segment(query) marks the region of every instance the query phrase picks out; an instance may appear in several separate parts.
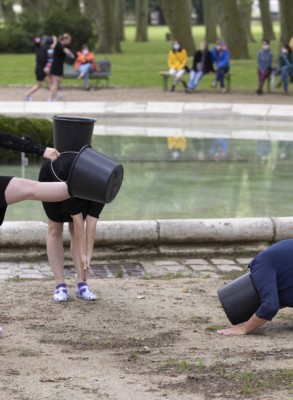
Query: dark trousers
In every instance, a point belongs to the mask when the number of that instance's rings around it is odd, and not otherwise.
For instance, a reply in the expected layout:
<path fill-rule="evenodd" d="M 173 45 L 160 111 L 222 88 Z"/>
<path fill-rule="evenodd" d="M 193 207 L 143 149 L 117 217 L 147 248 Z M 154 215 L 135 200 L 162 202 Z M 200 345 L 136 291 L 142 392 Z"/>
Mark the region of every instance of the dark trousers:
<path fill-rule="evenodd" d="M 258 73 L 259 83 L 259 87 L 257 88 L 262 89 L 263 85 L 264 85 L 265 79 L 267 79 L 271 74 L 271 68 L 269 68 L 262 72 L 259 68 L 257 72 Z"/>
<path fill-rule="evenodd" d="M 222 67 L 218 67 L 216 73 L 216 80 L 217 82 L 220 81 L 221 87 L 222 88 L 226 87 L 225 86 L 224 83 L 224 75 L 229 71 L 229 67 L 227 66 L 220 66 Z"/>

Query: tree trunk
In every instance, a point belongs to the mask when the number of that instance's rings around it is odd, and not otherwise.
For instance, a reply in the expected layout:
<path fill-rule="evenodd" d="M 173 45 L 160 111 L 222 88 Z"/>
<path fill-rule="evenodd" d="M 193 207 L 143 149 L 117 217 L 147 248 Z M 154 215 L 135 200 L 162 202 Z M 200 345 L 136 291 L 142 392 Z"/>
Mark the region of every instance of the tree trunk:
<path fill-rule="evenodd" d="M 192 37 L 191 24 L 190 4 L 190 0 L 157 0 L 160 7 L 163 13 L 169 27 L 171 34 L 173 40 L 177 40 L 181 42 L 183 49 L 184 47 L 189 55 L 193 55 L 195 51 L 195 47 L 194 42 Z"/>
<path fill-rule="evenodd" d="M 123 41 L 125 40 L 124 25 L 124 20 L 125 4 L 125 0 L 115 0 L 114 6 L 115 10 L 115 15 L 116 25 L 118 40 Z"/>
<path fill-rule="evenodd" d="M 279 0 L 280 11 L 280 15 L 281 33 L 280 40 L 281 44 L 283 44 L 288 43 L 293 36 L 293 11 L 292 0 Z"/>
<path fill-rule="evenodd" d="M 196 8 L 197 18 L 197 25 L 204 25 L 204 5 L 203 3 L 207 0 L 201 0 L 197 3 L 199 3 L 199 7 Z"/>
<path fill-rule="evenodd" d="M 273 30 L 273 28 L 270 10 L 269 0 L 259 0 L 259 5 L 261 13 L 261 19 L 263 30 L 263 39 L 270 40 L 274 40 L 276 39 L 275 34 Z"/>
<path fill-rule="evenodd" d="M 240 10 L 240 14 L 243 26 L 244 26 L 245 31 L 248 43 L 249 42 L 256 42 L 256 41 L 252 34 L 251 29 L 251 13 L 252 1 L 250 0 L 240 0 L 239 6 Z"/>
<path fill-rule="evenodd" d="M 14 21 L 15 21 L 15 13 L 13 9 L 13 1 L 1 0 L 1 5 L 3 13 L 3 15 L 5 22 Z"/>
<path fill-rule="evenodd" d="M 222 41 L 228 44 L 229 48 L 230 54 L 231 59 L 249 59 L 249 54 L 246 36 L 245 34 L 236 0 L 216 0 L 217 13 L 221 31 Z"/>
<path fill-rule="evenodd" d="M 79 0 L 65 0 L 64 3 L 64 8 L 67 10 L 72 11 L 74 10 L 80 12 L 80 5 Z"/>
<path fill-rule="evenodd" d="M 209 43 L 213 43 L 216 41 L 217 37 L 217 22 L 215 8 L 213 5 L 213 0 L 204 0 L 203 4 L 204 14 L 204 19 L 206 31 L 205 40 Z"/>
<path fill-rule="evenodd" d="M 121 51 L 119 39 L 117 34 L 113 8 L 111 0 L 84 0 L 85 9 L 89 11 L 95 19 L 98 29 L 99 40 L 99 44 L 98 53 L 120 53 Z"/>
<path fill-rule="evenodd" d="M 138 42 L 144 42 L 148 41 L 147 28 L 148 30 L 148 0 L 136 0 L 136 36 L 135 41 Z"/>

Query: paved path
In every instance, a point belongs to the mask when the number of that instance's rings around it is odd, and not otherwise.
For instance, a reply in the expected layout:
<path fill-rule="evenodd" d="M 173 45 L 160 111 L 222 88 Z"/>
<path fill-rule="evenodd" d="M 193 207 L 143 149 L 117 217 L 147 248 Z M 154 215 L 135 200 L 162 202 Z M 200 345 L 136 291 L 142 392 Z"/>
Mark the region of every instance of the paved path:
<path fill-rule="evenodd" d="M 268 104 L 222 103 L 184 102 L 127 102 L 115 101 L 111 102 L 95 101 L 89 102 L 71 101 L 49 102 L 37 101 L 33 102 L 15 101 L 0 101 L 0 114 L 19 114 L 29 116 L 39 114 L 43 115 L 66 114 L 70 114 L 109 115 L 151 115 L 156 116 L 160 115 L 185 116 L 207 116 L 214 115 L 215 117 L 232 116 L 236 117 L 243 116 L 249 116 L 267 118 L 273 117 L 284 118 L 293 118 L 293 105 Z"/>
<path fill-rule="evenodd" d="M 151 277 L 165 276 L 168 274 L 192 276 L 196 277 L 198 276 L 218 278 L 225 273 L 238 272 L 245 272 L 245 268 L 252 258 L 241 258 L 233 259 L 213 258 L 209 260 L 193 258 L 195 259 L 174 259 L 146 260 L 122 262 L 113 262 L 109 263 L 102 261 L 98 262 L 92 266 L 93 270 L 89 274 L 89 279 L 100 278 L 113 278 L 117 277 L 117 271 L 123 271 L 124 278 L 131 278 L 140 277 L 144 275 Z M 51 268 L 48 263 L 43 262 L 41 263 L 24 263 L 20 264 L 4 263 L 0 263 L 0 280 L 13 279 L 52 279 L 53 275 Z M 64 274 L 67 279 L 76 279 L 73 266 L 65 266 Z"/>

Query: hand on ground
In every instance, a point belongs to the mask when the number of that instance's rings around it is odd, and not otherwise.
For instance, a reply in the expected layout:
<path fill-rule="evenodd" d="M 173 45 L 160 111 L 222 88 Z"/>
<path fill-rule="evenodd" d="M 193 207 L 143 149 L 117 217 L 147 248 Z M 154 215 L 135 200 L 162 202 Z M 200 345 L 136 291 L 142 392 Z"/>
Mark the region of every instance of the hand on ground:
<path fill-rule="evenodd" d="M 43 155 L 44 158 L 48 159 L 53 162 L 60 156 L 60 154 L 56 149 L 47 147 Z"/>
<path fill-rule="evenodd" d="M 241 325 L 236 325 L 238 326 L 233 326 L 223 330 L 217 331 L 218 334 L 227 335 L 245 335 L 246 333 Z"/>

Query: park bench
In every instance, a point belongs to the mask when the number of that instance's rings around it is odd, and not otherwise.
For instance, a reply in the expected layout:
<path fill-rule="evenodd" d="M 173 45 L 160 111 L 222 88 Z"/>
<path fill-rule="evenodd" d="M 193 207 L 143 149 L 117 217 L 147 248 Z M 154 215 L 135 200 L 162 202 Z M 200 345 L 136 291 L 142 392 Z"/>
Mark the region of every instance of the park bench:
<path fill-rule="evenodd" d="M 166 91 L 168 90 L 168 80 L 170 76 L 168 71 L 161 71 L 158 73 L 162 76 L 163 82 L 163 90 Z M 226 88 L 228 93 L 231 89 L 231 76 L 235 74 L 233 72 L 229 72 L 225 74 Z M 207 75 L 215 75 L 214 71 L 209 73 L 205 74 Z M 190 73 L 189 72 L 185 72 L 184 76 L 185 75 Z"/>
<path fill-rule="evenodd" d="M 100 64 L 102 60 L 95 60 L 95 63 L 97 66 L 101 71 L 97 72 L 94 72 L 90 74 L 90 79 L 94 79 L 98 80 L 102 79 L 107 80 L 107 86 L 109 86 L 109 76 L 111 76 L 111 71 L 103 71 L 100 65 Z M 75 65 L 70 65 L 65 63 L 64 66 L 63 79 L 73 79 L 78 77 L 79 76 L 79 72 L 74 69 Z"/>

